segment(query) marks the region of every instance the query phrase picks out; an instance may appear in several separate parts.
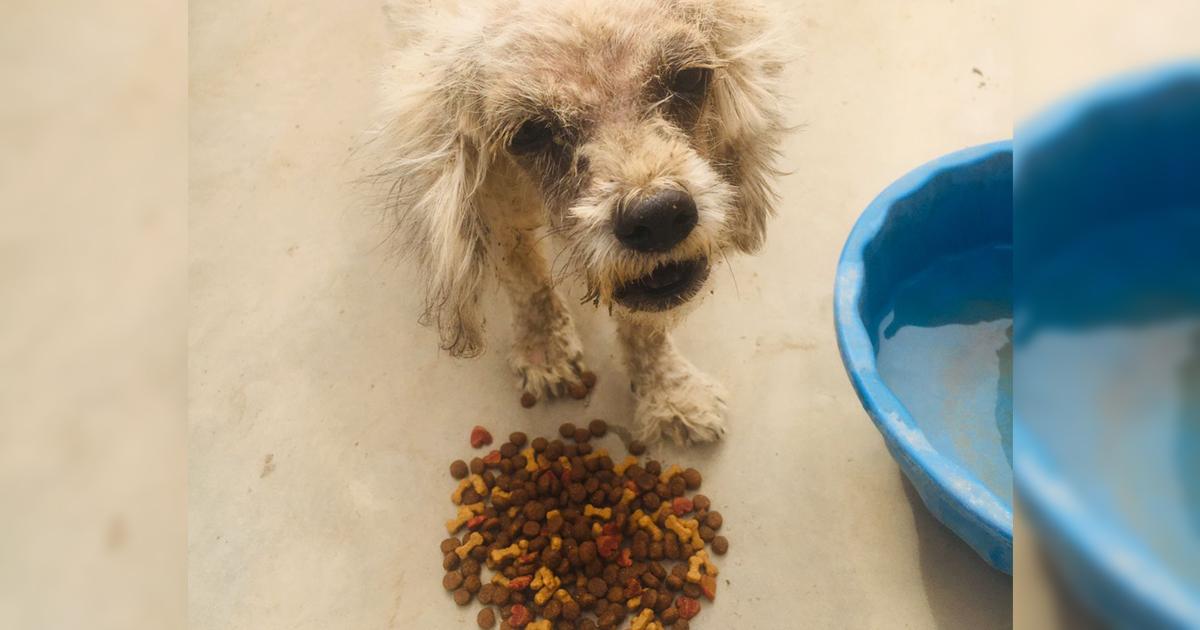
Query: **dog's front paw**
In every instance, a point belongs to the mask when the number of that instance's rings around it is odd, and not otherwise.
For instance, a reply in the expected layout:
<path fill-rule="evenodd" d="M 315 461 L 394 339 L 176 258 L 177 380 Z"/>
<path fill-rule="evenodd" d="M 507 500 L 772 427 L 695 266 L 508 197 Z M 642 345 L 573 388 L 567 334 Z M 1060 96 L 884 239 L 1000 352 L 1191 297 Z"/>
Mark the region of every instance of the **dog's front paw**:
<path fill-rule="evenodd" d="M 650 443 L 666 436 L 677 444 L 713 442 L 722 438 L 726 430 L 726 395 L 722 386 L 690 365 L 668 378 L 641 385 L 636 391 L 637 401 L 635 416 L 635 438 Z"/>
<path fill-rule="evenodd" d="M 568 395 L 577 399 L 585 398 L 595 383 L 595 375 L 589 371 L 583 361 L 581 343 L 569 319 L 565 324 L 550 331 L 526 335 L 515 344 L 510 359 L 510 365 L 518 379 L 518 386 L 522 391 L 522 405 L 530 407 L 540 400 Z"/>

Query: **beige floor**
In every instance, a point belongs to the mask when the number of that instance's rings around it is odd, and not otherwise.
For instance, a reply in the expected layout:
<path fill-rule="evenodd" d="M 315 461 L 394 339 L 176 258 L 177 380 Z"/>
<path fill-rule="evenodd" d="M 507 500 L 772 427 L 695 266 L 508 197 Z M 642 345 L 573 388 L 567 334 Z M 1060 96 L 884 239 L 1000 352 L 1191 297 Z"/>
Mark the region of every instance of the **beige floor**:
<path fill-rule="evenodd" d="M 480 421 L 498 431 L 550 432 L 563 419 L 601 416 L 618 423 L 629 416 L 630 400 L 611 341 L 612 324 L 598 312 L 580 312 L 582 335 L 602 382 L 590 406 L 570 401 L 522 411 L 503 363 L 507 312 L 498 306 L 490 316 L 493 350 L 475 362 L 454 361 L 438 353 L 434 334 L 415 323 L 418 304 L 413 275 L 377 249 L 385 228 L 356 203 L 347 184 L 358 172 L 347 157 L 359 131 L 367 125 L 383 40 L 377 0 L 343 2 L 207 0 L 191 9 L 191 267 L 189 483 L 189 617 L 195 629 L 457 628 L 472 618 L 441 590 L 437 545 L 448 513 L 446 463 L 464 454 L 467 429 Z M 732 434 L 717 448 L 656 453 L 706 471 L 706 490 L 724 512 L 733 550 L 720 564 L 728 583 L 696 628 L 999 628 L 1011 626 L 1012 585 L 931 518 L 899 473 L 847 383 L 835 346 L 831 313 L 832 278 L 841 243 L 859 212 L 879 190 L 909 169 L 946 151 L 1011 136 L 1012 107 L 1010 13 L 1005 2 L 859 2 L 824 0 L 807 3 L 792 29 L 806 51 L 789 72 L 790 120 L 802 126 L 786 145 L 782 209 L 764 253 L 719 272 L 715 295 L 678 331 L 679 344 L 696 363 L 721 378 L 732 393 Z"/>

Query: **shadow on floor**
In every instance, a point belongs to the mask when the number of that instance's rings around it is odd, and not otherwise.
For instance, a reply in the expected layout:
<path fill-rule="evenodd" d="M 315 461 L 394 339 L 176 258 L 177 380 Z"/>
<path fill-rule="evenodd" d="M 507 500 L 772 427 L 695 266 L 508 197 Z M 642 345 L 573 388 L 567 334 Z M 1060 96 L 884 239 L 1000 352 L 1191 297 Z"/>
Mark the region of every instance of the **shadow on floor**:
<path fill-rule="evenodd" d="M 938 628 L 942 630 L 958 630 L 965 628 L 980 630 L 1012 628 L 1012 578 L 991 568 L 965 543 L 939 522 L 929 513 L 917 491 L 903 474 L 896 469 L 911 507 L 919 544 L 919 559 L 926 595 Z"/>

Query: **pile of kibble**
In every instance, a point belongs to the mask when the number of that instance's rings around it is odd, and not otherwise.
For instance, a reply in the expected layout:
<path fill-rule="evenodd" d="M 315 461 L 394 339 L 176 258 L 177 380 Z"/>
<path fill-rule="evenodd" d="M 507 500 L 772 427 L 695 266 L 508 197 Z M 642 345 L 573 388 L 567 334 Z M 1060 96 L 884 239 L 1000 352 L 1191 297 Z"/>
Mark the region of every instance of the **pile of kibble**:
<path fill-rule="evenodd" d="M 461 607 L 476 599 L 485 607 L 476 616 L 480 627 L 523 628 L 527 630 L 613 630 L 630 618 L 632 630 L 682 630 L 699 613 L 701 599 L 715 600 L 718 570 L 705 547 L 722 556 L 728 549 L 728 540 L 717 534 L 723 519 L 705 495 L 686 496 L 701 487 L 700 472 L 637 459 L 646 449 L 636 441 L 629 444 L 630 455 L 616 464 L 603 448 L 593 448 L 590 439 L 604 436 L 609 428 L 603 420 L 593 420 L 586 428 L 567 423 L 559 427 L 562 440 L 528 439 L 524 433 L 513 433 L 505 444 L 481 458 L 451 463 L 450 472 L 460 482 L 450 498 L 459 506 L 457 516 L 446 523 L 451 537 L 442 542 L 444 587 Z M 472 447 L 490 446 L 492 437 L 480 426 L 471 435 Z"/>

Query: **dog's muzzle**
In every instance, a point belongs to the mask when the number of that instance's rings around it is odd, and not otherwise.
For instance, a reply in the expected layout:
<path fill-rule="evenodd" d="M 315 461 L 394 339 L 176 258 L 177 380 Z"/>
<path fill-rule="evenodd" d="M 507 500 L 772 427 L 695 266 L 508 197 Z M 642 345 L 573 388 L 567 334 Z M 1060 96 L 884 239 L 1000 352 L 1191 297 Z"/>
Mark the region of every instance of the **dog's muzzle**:
<path fill-rule="evenodd" d="M 702 257 L 694 260 L 670 262 L 660 266 L 649 274 L 625 283 L 617 288 L 613 294 L 616 302 L 634 311 L 656 312 L 668 310 L 685 303 L 697 294 L 703 285 L 709 273 L 708 259 Z"/>

